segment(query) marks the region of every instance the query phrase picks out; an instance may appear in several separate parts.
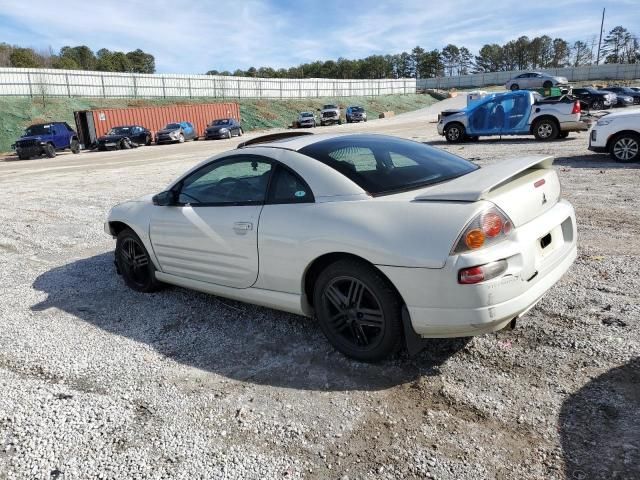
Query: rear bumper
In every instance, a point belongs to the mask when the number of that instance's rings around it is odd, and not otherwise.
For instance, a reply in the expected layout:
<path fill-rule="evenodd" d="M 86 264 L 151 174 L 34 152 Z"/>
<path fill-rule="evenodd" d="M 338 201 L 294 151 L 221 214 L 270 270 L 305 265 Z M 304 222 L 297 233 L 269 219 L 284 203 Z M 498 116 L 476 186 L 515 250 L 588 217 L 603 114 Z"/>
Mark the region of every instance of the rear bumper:
<path fill-rule="evenodd" d="M 398 289 L 406 304 L 415 333 L 424 337 L 453 337 L 477 335 L 501 329 L 513 319 L 527 312 L 562 276 L 569 268 L 577 256 L 577 235 L 574 211 L 569 203 L 562 201 L 538 218 L 514 230 L 513 238 L 477 252 L 449 257 L 443 269 L 428 269 L 379 266 Z M 506 272 L 500 277 L 474 285 L 460 285 L 457 281 L 458 271 L 462 268 L 484 264 L 505 258 L 509 266 Z M 550 232 L 553 240 L 547 249 L 542 249 L 539 240 Z"/>
<path fill-rule="evenodd" d="M 563 131 L 587 131 L 590 126 L 587 122 L 581 121 L 571 121 L 569 122 L 565 122 L 561 123 L 560 128 Z"/>

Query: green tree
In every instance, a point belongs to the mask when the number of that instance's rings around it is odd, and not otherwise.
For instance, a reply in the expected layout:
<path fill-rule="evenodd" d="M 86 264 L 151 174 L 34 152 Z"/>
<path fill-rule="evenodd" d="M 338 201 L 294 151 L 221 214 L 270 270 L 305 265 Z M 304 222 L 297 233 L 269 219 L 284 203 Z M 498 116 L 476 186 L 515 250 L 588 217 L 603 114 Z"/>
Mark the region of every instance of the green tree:
<path fill-rule="evenodd" d="M 97 60 L 95 55 L 89 47 L 83 45 L 74 47 L 67 46 L 60 48 L 59 58 L 72 60 L 83 70 L 95 70 L 96 68 Z"/>
<path fill-rule="evenodd" d="M 38 68 L 42 67 L 42 63 L 34 51 L 30 48 L 24 48 L 16 47 L 18 48 L 13 48 L 9 56 L 10 62 L 12 67 L 17 68 Z"/>
<path fill-rule="evenodd" d="M 6 43 L 2 42 L 0 45 L 0 67 L 10 67 L 11 65 L 10 55 L 11 55 L 13 48 L 12 46 Z"/>
<path fill-rule="evenodd" d="M 497 44 L 485 44 L 480 50 L 478 55 L 476 57 L 476 72 L 493 72 L 502 70 L 504 53 L 503 52 L 503 48 Z"/>
<path fill-rule="evenodd" d="M 127 58 L 130 66 L 130 71 L 136 73 L 152 74 L 155 73 L 155 59 L 153 55 L 146 53 L 140 49 L 136 49 L 125 54 Z"/>
<path fill-rule="evenodd" d="M 572 48 L 572 59 L 571 64 L 575 67 L 587 65 L 591 63 L 592 59 L 592 55 L 591 51 L 585 42 L 581 41 L 576 41 Z"/>
<path fill-rule="evenodd" d="M 621 26 L 615 26 L 603 40 L 603 45 L 602 50 L 605 56 L 605 63 L 624 63 L 628 58 L 629 44 L 633 42 L 633 37 L 627 29 Z"/>
<path fill-rule="evenodd" d="M 557 38 L 552 41 L 553 55 L 550 66 L 555 68 L 559 68 L 564 67 L 569 63 L 570 59 L 570 48 L 568 42 L 560 38 Z"/>
<path fill-rule="evenodd" d="M 56 69 L 73 70 L 77 70 L 82 69 L 76 62 L 73 58 L 68 57 L 64 57 L 57 57 L 53 59 L 52 63 L 52 67 Z"/>

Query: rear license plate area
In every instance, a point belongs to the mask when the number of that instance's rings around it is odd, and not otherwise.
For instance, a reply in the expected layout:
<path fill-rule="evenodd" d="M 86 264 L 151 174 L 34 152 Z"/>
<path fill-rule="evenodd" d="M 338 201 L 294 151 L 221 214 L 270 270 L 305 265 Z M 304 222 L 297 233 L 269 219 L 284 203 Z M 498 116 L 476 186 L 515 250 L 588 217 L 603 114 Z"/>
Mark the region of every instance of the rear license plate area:
<path fill-rule="evenodd" d="M 546 248 L 552 243 L 552 237 L 551 233 L 548 233 L 548 234 L 544 236 L 539 240 L 541 248 L 544 250 Z"/>

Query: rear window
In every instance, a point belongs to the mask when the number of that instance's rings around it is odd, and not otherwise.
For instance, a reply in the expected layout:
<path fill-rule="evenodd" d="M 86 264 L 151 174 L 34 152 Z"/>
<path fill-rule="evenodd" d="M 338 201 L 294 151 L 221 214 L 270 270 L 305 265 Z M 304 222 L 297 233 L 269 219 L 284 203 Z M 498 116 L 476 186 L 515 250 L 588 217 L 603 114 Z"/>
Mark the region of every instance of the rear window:
<path fill-rule="evenodd" d="M 457 156 L 424 144 L 398 138 L 376 135 L 348 135 L 321 141 L 302 148 L 299 152 L 315 159 L 331 167 L 344 175 L 372 195 L 380 195 L 419 188 L 452 179 L 466 174 L 479 168 L 472 163 Z"/>

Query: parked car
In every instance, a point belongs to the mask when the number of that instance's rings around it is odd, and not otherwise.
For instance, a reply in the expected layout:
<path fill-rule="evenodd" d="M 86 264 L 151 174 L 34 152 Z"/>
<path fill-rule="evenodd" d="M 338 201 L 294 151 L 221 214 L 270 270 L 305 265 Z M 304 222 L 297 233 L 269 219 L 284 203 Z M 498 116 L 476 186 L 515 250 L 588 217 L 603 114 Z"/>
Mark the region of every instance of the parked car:
<path fill-rule="evenodd" d="M 501 330 L 527 311 L 559 280 L 576 258 L 576 224 L 573 206 L 561 198 L 559 180 L 551 157 L 521 157 L 480 168 L 463 158 L 419 142 L 383 135 L 317 135 L 292 132 L 250 140 L 238 148 L 203 161 L 170 184 L 163 192 L 112 207 L 104 230 L 116 239 L 115 261 L 127 287 L 148 293 L 167 283 L 316 318 L 323 332 L 337 350 L 360 361 L 380 360 L 417 337 L 461 337 Z"/>
<path fill-rule="evenodd" d="M 561 86 L 568 85 L 568 78 L 556 76 L 541 72 L 527 72 L 518 75 L 510 80 L 505 84 L 505 88 L 512 91 L 519 90 L 545 88 L 550 88 L 556 86 Z"/>
<path fill-rule="evenodd" d="M 572 91 L 572 95 L 580 101 L 581 108 L 585 110 L 601 110 L 612 107 L 616 102 L 616 96 L 614 93 L 598 90 L 592 87 L 586 87 L 582 88 L 574 88 Z"/>
<path fill-rule="evenodd" d="M 211 122 L 204 131 L 204 140 L 226 138 L 230 138 L 233 136 L 242 136 L 243 132 L 241 125 L 235 118 L 225 118 L 221 119 L 217 119 Z"/>
<path fill-rule="evenodd" d="M 156 133 L 156 144 L 167 143 L 173 143 L 177 142 L 182 143 L 188 140 L 197 139 L 197 133 L 192 123 L 185 121 L 181 122 L 175 122 L 169 123 L 161 130 Z"/>
<path fill-rule="evenodd" d="M 128 126 L 120 126 L 114 127 L 105 135 L 98 138 L 96 143 L 99 150 L 116 149 L 126 149 L 142 145 L 151 145 L 152 139 L 152 133 L 147 129 L 138 125 L 130 125 Z"/>
<path fill-rule="evenodd" d="M 640 161 L 640 110 L 634 108 L 633 110 L 621 111 L 608 114 L 599 119 L 592 127 L 589 136 L 589 150 L 600 153 L 609 153 L 614 160 L 625 163 L 637 161 Z"/>
<path fill-rule="evenodd" d="M 76 132 L 65 122 L 52 122 L 50 123 L 35 124 L 28 127 L 20 138 L 11 146 L 15 149 L 19 159 L 23 160 L 42 155 L 52 158 L 56 156 L 56 151 L 61 151 L 69 148 L 76 155 L 80 150 L 80 144 Z"/>
<path fill-rule="evenodd" d="M 320 122 L 322 126 L 333 124 L 342 124 L 341 114 L 339 106 L 332 104 L 326 104 L 320 111 Z"/>
<path fill-rule="evenodd" d="M 635 91 L 640 93 L 640 87 L 635 87 L 636 86 L 632 87 L 628 87 Z"/>
<path fill-rule="evenodd" d="M 359 106 L 349 106 L 346 110 L 345 114 L 347 123 L 359 122 L 362 121 L 367 122 L 367 116 L 366 112 L 364 108 Z"/>
<path fill-rule="evenodd" d="M 521 90 L 505 93 L 489 95 L 463 109 L 445 110 L 439 116 L 437 127 L 438 133 L 445 136 L 448 142 L 456 143 L 471 139 L 476 140 L 479 136 L 533 135 L 539 140 L 550 140 L 567 137 L 570 131 L 588 130 L 588 125 L 581 121 L 581 111 L 580 102 L 567 96 L 545 98 L 534 92 Z"/>
<path fill-rule="evenodd" d="M 297 127 L 301 128 L 306 127 L 316 127 L 317 121 L 315 114 L 312 112 L 301 112 L 298 116 L 296 121 Z"/>
<path fill-rule="evenodd" d="M 637 92 L 631 88 L 627 87 L 608 87 L 600 89 L 602 90 L 615 93 L 619 99 L 621 96 L 624 100 L 625 105 L 628 105 L 629 97 L 631 98 L 631 104 L 640 104 L 640 92 Z"/>

